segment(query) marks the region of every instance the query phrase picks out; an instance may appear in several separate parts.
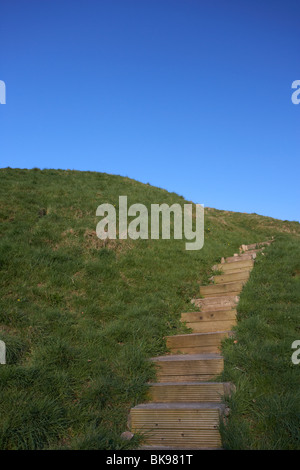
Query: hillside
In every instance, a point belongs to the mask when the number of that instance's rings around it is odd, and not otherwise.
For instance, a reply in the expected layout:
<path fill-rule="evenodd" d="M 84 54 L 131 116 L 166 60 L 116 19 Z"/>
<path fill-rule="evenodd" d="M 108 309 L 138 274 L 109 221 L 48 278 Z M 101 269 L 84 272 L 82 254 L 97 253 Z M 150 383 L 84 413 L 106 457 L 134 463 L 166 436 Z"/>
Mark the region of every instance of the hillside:
<path fill-rule="evenodd" d="M 100 173 L 54 170 L 24 169 L 0 169 L 0 213 L 1 227 L 0 258 L 1 280 L 0 337 L 7 345 L 7 366 L 0 366 L 0 449 L 118 449 L 134 446 L 136 442 L 124 443 L 119 436 L 126 428 L 128 410 L 144 399 L 147 388 L 145 384 L 154 374 L 148 357 L 166 353 L 164 336 L 186 330 L 180 321 L 180 313 L 193 309 L 190 300 L 198 294 L 199 284 L 208 282 L 211 267 L 223 256 L 232 256 L 241 244 L 248 244 L 275 237 L 283 247 L 300 239 L 300 224 L 251 214 L 236 213 L 205 208 L 205 246 L 200 251 L 185 251 L 184 240 L 99 240 L 95 233 L 97 222 L 96 211 L 98 204 L 109 203 L 118 206 L 119 195 L 127 195 L 129 204 L 140 203 L 148 207 L 153 203 L 185 204 L 183 197 L 127 178 Z M 200 203 L 207 200 L 208 195 L 202 195 Z"/>

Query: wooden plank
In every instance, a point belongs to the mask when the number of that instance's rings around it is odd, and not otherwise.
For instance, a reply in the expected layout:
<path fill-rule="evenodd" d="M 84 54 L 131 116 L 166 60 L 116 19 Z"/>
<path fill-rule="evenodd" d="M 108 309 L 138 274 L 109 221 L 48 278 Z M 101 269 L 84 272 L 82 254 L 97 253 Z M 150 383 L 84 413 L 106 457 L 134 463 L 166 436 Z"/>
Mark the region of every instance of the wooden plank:
<path fill-rule="evenodd" d="M 194 445 L 203 447 L 220 446 L 219 420 L 224 411 L 224 406 L 218 403 L 151 403 L 138 405 L 130 410 L 129 426 L 133 432 L 138 432 L 144 435 L 145 445 L 170 445 L 174 446 L 178 445 L 189 446 Z"/>
<path fill-rule="evenodd" d="M 245 254 L 242 254 L 235 256 L 225 258 L 225 263 L 222 264 L 230 263 L 234 263 L 243 261 L 248 260 L 253 260 L 253 255 L 249 253 Z"/>
<path fill-rule="evenodd" d="M 234 293 L 234 294 L 238 293 L 242 290 L 243 286 L 245 283 L 245 281 L 239 281 L 237 282 L 233 282 L 215 285 L 200 286 L 200 295 L 207 297 L 212 297 L 229 293 Z"/>
<path fill-rule="evenodd" d="M 232 327 L 236 325 L 236 323 L 237 323 L 235 318 L 232 318 L 234 319 L 215 321 L 197 322 L 186 322 L 187 327 L 192 329 L 194 333 L 205 333 L 209 332 L 226 331 L 230 331 Z"/>
<path fill-rule="evenodd" d="M 197 345 L 189 347 L 187 346 L 178 347 L 170 348 L 170 352 L 173 354 L 178 354 L 178 353 L 190 355 L 188 354 L 197 354 L 216 353 L 220 353 L 221 351 L 221 341 L 220 342 L 209 345 Z"/>
<path fill-rule="evenodd" d="M 220 352 L 221 341 L 226 337 L 228 337 L 230 332 L 226 331 L 221 332 L 195 333 L 190 334 L 180 335 L 176 335 L 167 337 L 167 346 L 172 353 L 195 354 L 212 353 L 216 353 Z"/>
<path fill-rule="evenodd" d="M 256 250 L 256 252 L 259 248 L 260 247 L 268 246 L 275 240 L 270 240 L 268 241 L 262 242 L 246 245 L 241 245 L 240 250 L 240 251 L 244 251 L 247 252 L 251 250 Z"/>
<path fill-rule="evenodd" d="M 212 297 L 193 299 L 192 299 L 191 303 L 192 303 L 197 307 L 201 308 L 201 311 L 211 311 L 215 309 L 216 307 L 219 308 L 229 307 L 230 308 L 236 306 L 239 300 L 239 296 L 229 294 L 231 295 L 224 295 Z"/>
<path fill-rule="evenodd" d="M 196 375 L 200 376 L 203 375 L 216 375 L 223 371 L 223 359 L 218 360 L 210 361 L 197 361 L 197 363 L 192 362 L 183 364 L 183 363 L 179 361 L 175 363 L 170 363 L 166 362 L 156 363 L 158 370 L 157 374 L 160 378 L 164 375 L 185 375 L 183 376 Z"/>
<path fill-rule="evenodd" d="M 220 331 L 222 332 L 204 333 L 197 333 L 185 334 L 170 336 L 166 337 L 167 348 L 186 347 L 191 347 L 201 345 L 210 345 L 220 341 L 225 337 L 229 336 L 227 331 Z"/>
<path fill-rule="evenodd" d="M 232 262 L 230 263 L 218 264 L 214 266 L 215 270 L 220 270 L 224 272 L 228 271 L 233 269 L 250 267 L 251 268 L 253 267 L 254 263 L 253 259 L 248 259 L 250 260 L 245 260 Z"/>
<path fill-rule="evenodd" d="M 216 308 L 210 311 L 191 312 L 181 313 L 181 322 L 202 322 L 223 321 L 237 318 L 236 317 L 236 309 L 222 308 L 218 309 Z M 223 332 L 223 329 L 218 330 Z"/>
<path fill-rule="evenodd" d="M 193 357 L 181 355 L 166 355 L 154 357 L 150 358 L 150 361 L 154 362 L 163 363 L 177 363 L 179 362 L 184 364 L 187 363 L 196 363 L 200 361 L 209 361 L 207 362 L 218 360 L 223 358 L 221 355 L 217 354 L 208 354 L 204 355 L 194 355 Z"/>
<path fill-rule="evenodd" d="M 249 279 L 250 273 L 248 270 L 246 271 L 242 271 L 237 273 L 233 273 L 231 272 L 227 274 L 217 275 L 213 277 L 215 284 L 219 284 L 224 283 L 238 281 L 246 281 Z"/>
<path fill-rule="evenodd" d="M 221 440 L 219 431 L 217 429 L 209 430 L 207 429 L 203 430 L 199 429 L 191 430 L 167 430 L 163 429 L 152 432 L 144 430 L 145 444 L 155 446 L 163 445 L 164 446 L 177 446 L 181 449 L 189 448 L 192 446 L 196 446 L 199 448 L 203 448 L 208 447 L 212 449 L 219 449 L 221 445 Z"/>
<path fill-rule="evenodd" d="M 227 270 L 226 270 L 222 273 L 223 275 L 227 274 L 244 273 L 250 273 L 254 267 L 250 266 L 244 268 L 236 266 L 238 265 L 233 265 L 233 269 Z M 216 273 L 215 277 L 217 275 Z M 212 277 L 214 277 L 213 275 Z M 199 283 L 201 283 L 200 281 Z"/>
<path fill-rule="evenodd" d="M 149 400 L 159 403 L 170 402 L 190 402 L 188 403 L 197 402 L 215 402 L 220 403 L 227 390 L 227 384 L 220 382 L 204 382 L 202 383 L 188 382 L 182 383 L 161 383 L 151 384 L 148 393 Z"/>
<path fill-rule="evenodd" d="M 132 433 L 138 429 L 155 429 L 155 431 L 162 429 L 166 430 L 173 430 L 180 429 L 178 430 L 197 429 L 215 429 L 218 427 L 220 412 L 214 409 L 208 410 L 194 410 L 184 409 L 180 410 L 172 409 L 168 410 L 160 409 L 155 410 L 139 409 L 131 409 L 131 421 Z"/>
<path fill-rule="evenodd" d="M 172 382 L 185 382 L 189 381 L 198 382 L 200 383 L 204 381 L 209 381 L 215 379 L 217 375 L 221 373 L 223 369 L 221 371 L 217 373 L 208 374 L 204 374 L 174 375 L 169 375 L 157 373 L 157 380 L 159 383 Z"/>
<path fill-rule="evenodd" d="M 213 296 L 218 297 L 220 297 L 224 295 L 224 293 L 222 292 L 218 293 L 215 293 L 211 295 L 207 294 L 204 295 L 205 298 L 209 298 Z M 241 288 L 237 291 L 230 292 L 230 294 L 235 294 L 233 295 L 239 296 L 241 292 L 242 289 Z"/>
<path fill-rule="evenodd" d="M 152 358 L 152 360 L 155 364 L 157 368 L 157 377 L 159 382 L 164 381 L 179 381 L 178 377 L 184 377 L 184 381 L 204 380 L 209 380 L 222 372 L 223 368 L 223 357 L 217 354 L 195 354 L 193 355 L 180 355 L 162 356 L 158 358 Z"/>

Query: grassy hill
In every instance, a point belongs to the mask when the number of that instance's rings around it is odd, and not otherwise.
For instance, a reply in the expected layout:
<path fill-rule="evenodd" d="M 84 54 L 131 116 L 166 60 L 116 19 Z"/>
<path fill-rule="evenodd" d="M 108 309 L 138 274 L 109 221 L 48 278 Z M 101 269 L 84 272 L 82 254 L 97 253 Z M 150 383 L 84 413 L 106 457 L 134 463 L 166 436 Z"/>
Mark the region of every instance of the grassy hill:
<path fill-rule="evenodd" d="M 187 203 L 182 196 L 127 178 L 100 173 L 56 170 L 0 169 L 0 219 L 1 223 L 0 264 L 1 276 L 0 337 L 7 345 L 7 366 L 0 366 L 0 449 L 117 449 L 133 447 L 137 442 L 124 443 L 119 436 L 126 428 L 128 409 L 144 400 L 147 389 L 145 383 L 153 377 L 154 372 L 147 358 L 167 352 L 163 336 L 185 331 L 179 320 L 181 311 L 193 310 L 190 300 L 198 294 L 198 281 L 208 282 L 211 267 L 223 256 L 232 256 L 241 244 L 248 244 L 275 237 L 283 247 L 299 244 L 300 224 L 251 214 L 236 213 L 205 208 L 205 244 L 200 251 L 185 251 L 185 240 L 99 240 L 96 235 L 96 207 L 106 202 L 118 206 L 119 195 L 128 195 L 128 204 L 141 203 L 149 207 L 154 203 Z M 226 346 L 228 356 L 234 365 L 236 351 L 231 343 Z M 224 371 L 233 378 L 239 380 L 232 371 Z M 280 268 L 280 256 L 277 251 L 277 267 Z"/>

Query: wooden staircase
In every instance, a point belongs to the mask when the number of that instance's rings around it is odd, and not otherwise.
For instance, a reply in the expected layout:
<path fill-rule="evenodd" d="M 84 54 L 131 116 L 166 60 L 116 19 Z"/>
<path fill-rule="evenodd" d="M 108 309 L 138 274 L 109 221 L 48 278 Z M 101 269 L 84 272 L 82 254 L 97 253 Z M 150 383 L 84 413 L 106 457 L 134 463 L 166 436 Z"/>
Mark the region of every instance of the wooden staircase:
<path fill-rule="evenodd" d="M 223 358 L 220 354 L 221 341 L 232 334 L 231 329 L 236 323 L 236 308 L 242 288 L 249 278 L 257 252 L 263 250 L 264 246 L 270 244 L 273 240 L 257 244 L 240 246 L 240 253 L 222 260 L 220 264 L 213 266 L 213 270 L 223 272 L 217 274 L 211 279 L 214 283 L 207 286 L 200 286 L 200 297 L 191 301 L 201 311 L 182 313 L 180 319 L 194 332 L 165 338 L 171 354 L 151 359 L 157 368 L 157 382 L 149 384 L 149 402 L 131 408 L 128 423 L 130 431 L 142 433 L 145 439 L 145 445 L 140 449 L 220 449 L 222 445 L 219 430 L 219 421 L 226 412 L 223 397 L 230 394 L 235 387 L 231 384 L 216 381 L 217 376 L 223 372 Z"/>

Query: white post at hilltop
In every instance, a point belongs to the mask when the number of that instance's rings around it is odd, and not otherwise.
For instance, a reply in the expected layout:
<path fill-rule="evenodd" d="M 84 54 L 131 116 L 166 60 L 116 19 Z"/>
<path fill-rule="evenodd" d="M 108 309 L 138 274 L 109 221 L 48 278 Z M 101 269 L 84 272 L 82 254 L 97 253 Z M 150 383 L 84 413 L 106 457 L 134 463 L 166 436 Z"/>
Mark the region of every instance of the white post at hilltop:
<path fill-rule="evenodd" d="M 5 341 L 0 340 L 0 364 L 6 364 L 6 346 L 4 342 Z"/>

